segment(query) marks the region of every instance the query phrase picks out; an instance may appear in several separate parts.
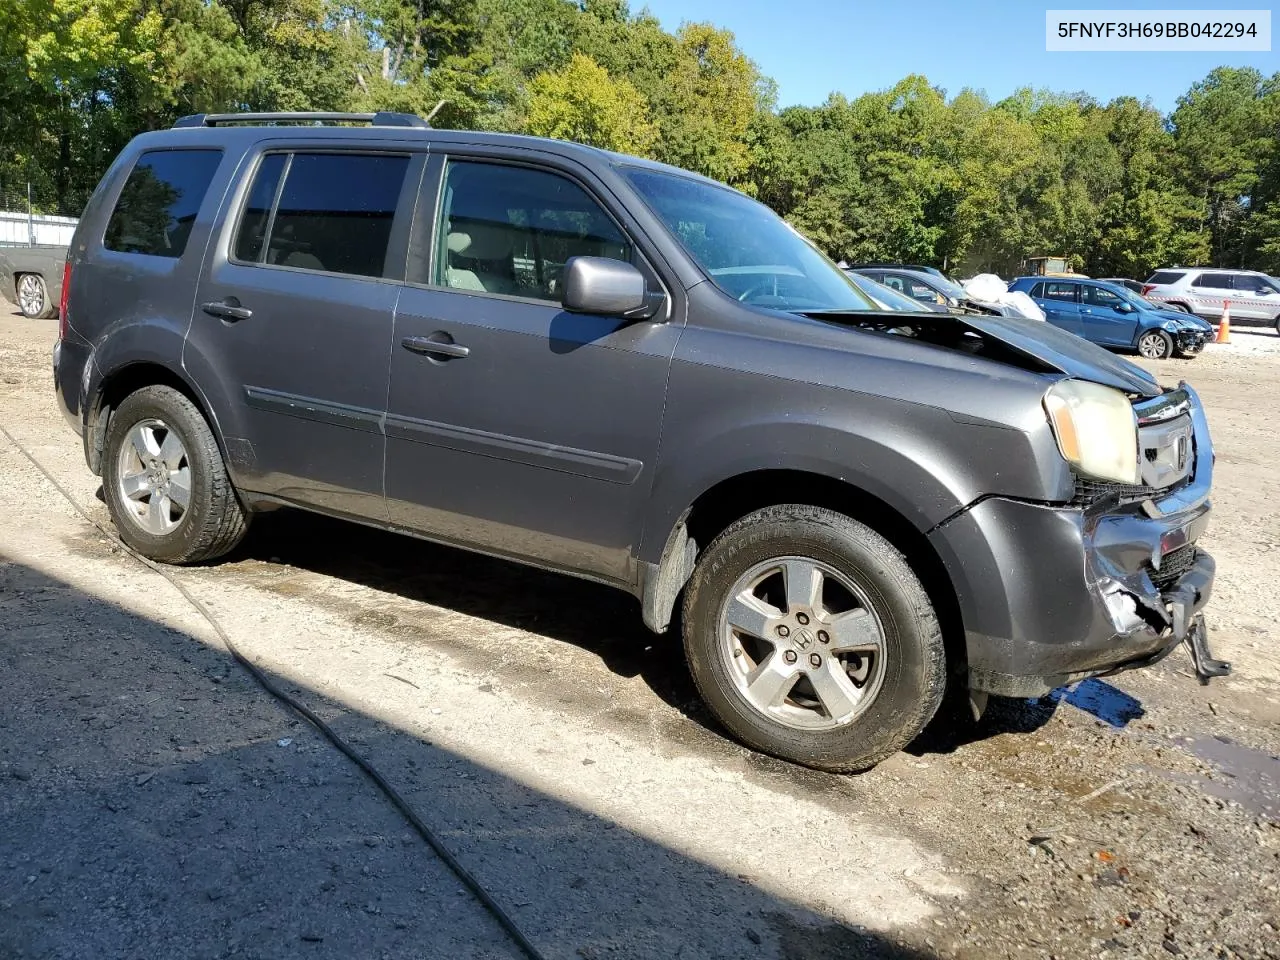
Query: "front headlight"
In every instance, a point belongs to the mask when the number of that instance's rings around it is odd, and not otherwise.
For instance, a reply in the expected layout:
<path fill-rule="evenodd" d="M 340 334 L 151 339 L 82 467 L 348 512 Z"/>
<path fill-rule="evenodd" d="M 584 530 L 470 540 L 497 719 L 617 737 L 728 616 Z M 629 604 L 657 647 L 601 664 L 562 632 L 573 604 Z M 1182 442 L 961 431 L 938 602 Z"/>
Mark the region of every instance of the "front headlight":
<path fill-rule="evenodd" d="M 1090 382 L 1070 379 L 1060 381 L 1048 390 L 1044 399 L 1044 405 L 1062 455 L 1079 473 L 1093 478 L 1129 484 L 1139 484 L 1138 435 L 1136 417 L 1128 398 L 1118 390 Z"/>

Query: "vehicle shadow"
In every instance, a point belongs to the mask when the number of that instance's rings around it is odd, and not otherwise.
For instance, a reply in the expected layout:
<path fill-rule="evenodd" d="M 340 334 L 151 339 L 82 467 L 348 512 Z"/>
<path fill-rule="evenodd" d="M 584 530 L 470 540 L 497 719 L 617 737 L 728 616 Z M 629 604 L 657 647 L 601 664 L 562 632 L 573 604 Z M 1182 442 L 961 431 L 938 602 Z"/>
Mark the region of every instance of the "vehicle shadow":
<path fill-rule="evenodd" d="M 609 587 L 297 510 L 284 509 L 259 517 L 236 556 L 283 563 L 511 627 L 530 630 L 595 654 L 612 673 L 624 678 L 640 677 L 661 700 L 718 737 L 727 735 L 702 702 L 686 666 L 677 626 L 662 636 L 655 635 L 643 625 L 635 598 Z M 962 706 L 947 705 L 908 750 L 914 753 L 950 753 L 962 745 L 1009 732 L 1030 733 L 1047 722 L 1057 704 L 993 699 L 981 722 L 975 724 Z"/>
<path fill-rule="evenodd" d="M 0 554 L 0 824 L 0 956 L 350 958 L 517 957 L 516 948 L 368 781 L 310 727 L 267 696 L 228 655 L 179 630 L 117 605 Z M 932 954 L 823 915 L 504 774 L 283 677 L 272 675 L 374 761 L 550 960 L 763 957 L 784 960 L 929 960 Z"/>

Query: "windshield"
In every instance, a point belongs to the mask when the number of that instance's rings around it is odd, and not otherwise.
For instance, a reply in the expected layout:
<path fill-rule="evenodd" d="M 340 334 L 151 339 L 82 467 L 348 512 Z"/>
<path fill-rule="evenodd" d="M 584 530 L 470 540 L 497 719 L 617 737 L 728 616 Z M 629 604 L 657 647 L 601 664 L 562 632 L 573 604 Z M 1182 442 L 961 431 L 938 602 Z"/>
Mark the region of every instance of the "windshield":
<path fill-rule="evenodd" d="M 884 304 L 888 309 L 896 311 L 927 312 L 929 308 L 920 301 L 899 292 L 866 276 L 850 271 L 845 271 L 848 278 L 871 298 Z"/>
<path fill-rule="evenodd" d="M 767 207 L 729 188 L 641 168 L 627 167 L 622 171 L 661 220 L 718 288 L 743 303 L 785 310 L 874 310 L 879 309 L 835 264 Z"/>

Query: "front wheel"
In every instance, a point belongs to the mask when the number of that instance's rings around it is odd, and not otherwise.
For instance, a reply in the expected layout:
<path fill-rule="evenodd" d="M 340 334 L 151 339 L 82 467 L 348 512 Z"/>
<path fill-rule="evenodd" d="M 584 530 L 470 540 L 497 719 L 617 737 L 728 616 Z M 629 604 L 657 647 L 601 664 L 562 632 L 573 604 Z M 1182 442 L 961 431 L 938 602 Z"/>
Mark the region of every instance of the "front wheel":
<path fill-rule="evenodd" d="M 50 299 L 44 279 L 38 274 L 26 273 L 18 277 L 16 287 L 18 305 L 23 315 L 30 319 L 48 319 L 54 316 L 56 310 Z"/>
<path fill-rule="evenodd" d="M 103 485 L 106 502 L 122 541 L 151 560 L 177 564 L 196 563 L 228 553 L 244 537 L 249 519 L 236 496 L 212 431 L 197 407 L 178 390 L 155 384 L 129 395 L 111 416 L 104 447 Z"/>
<path fill-rule="evenodd" d="M 1173 341 L 1169 334 L 1161 330 L 1150 330 L 1141 335 L 1138 342 L 1138 352 L 1143 358 L 1155 360 L 1169 357 L 1173 351 Z"/>
<path fill-rule="evenodd" d="M 945 688 L 945 659 L 939 623 L 924 589 L 899 551 L 872 529 L 834 511 L 804 505 L 781 505 L 760 510 L 734 523 L 709 546 L 699 560 L 684 600 L 684 642 L 692 677 L 712 712 L 734 736 L 750 747 L 787 760 L 828 771 L 849 772 L 870 768 L 914 739 L 936 712 Z"/>

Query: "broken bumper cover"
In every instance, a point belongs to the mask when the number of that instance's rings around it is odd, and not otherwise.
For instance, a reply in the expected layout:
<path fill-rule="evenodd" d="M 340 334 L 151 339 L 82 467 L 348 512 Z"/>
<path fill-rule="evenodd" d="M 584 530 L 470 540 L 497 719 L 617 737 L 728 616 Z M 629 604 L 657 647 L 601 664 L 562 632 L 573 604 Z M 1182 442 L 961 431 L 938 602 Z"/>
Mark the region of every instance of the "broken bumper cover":
<path fill-rule="evenodd" d="M 994 497 L 985 499 L 929 534 L 955 584 L 965 631 L 971 688 L 1004 696 L 1037 696 L 1075 680 L 1151 665 L 1186 640 L 1201 679 L 1226 672 L 1208 653 L 1202 611 L 1212 592 L 1216 564 L 1196 543 L 1209 521 L 1213 451 L 1199 400 L 1189 388 L 1196 458 L 1193 476 L 1166 496 L 1122 504 L 1113 499 L 1087 507 L 1047 505 Z"/>

